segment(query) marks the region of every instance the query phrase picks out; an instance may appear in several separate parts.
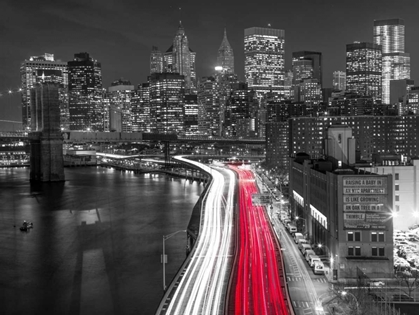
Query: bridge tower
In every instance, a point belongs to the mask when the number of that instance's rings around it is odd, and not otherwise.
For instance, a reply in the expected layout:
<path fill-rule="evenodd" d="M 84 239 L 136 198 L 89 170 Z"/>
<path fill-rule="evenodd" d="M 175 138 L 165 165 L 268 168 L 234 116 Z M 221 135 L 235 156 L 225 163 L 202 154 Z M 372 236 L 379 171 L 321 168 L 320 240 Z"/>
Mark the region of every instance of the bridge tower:
<path fill-rule="evenodd" d="M 34 181 L 51 182 L 64 181 L 63 142 L 60 126 L 59 87 L 59 83 L 46 82 L 36 84 L 31 91 L 31 132 L 29 133 L 30 147 L 30 180 Z"/>

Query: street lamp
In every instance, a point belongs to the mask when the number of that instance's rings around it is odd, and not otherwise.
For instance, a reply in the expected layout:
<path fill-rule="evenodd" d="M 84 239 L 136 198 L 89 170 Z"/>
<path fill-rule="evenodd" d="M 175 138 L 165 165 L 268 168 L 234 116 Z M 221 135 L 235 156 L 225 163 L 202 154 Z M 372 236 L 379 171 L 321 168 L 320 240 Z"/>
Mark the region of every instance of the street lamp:
<path fill-rule="evenodd" d="M 161 260 L 162 261 L 163 269 L 163 289 L 165 292 L 166 288 L 166 282 L 165 265 L 167 262 L 167 255 L 165 255 L 165 241 L 177 234 L 181 232 L 187 232 L 187 230 L 179 230 L 177 231 L 167 235 L 163 235 L 163 252 Z"/>
<path fill-rule="evenodd" d="M 357 299 L 355 295 L 350 292 L 344 291 L 339 291 L 339 293 L 340 293 L 342 297 L 344 297 L 348 295 L 350 295 L 355 299 L 356 305 L 356 314 L 360 313 L 359 312 L 359 304 Z"/>

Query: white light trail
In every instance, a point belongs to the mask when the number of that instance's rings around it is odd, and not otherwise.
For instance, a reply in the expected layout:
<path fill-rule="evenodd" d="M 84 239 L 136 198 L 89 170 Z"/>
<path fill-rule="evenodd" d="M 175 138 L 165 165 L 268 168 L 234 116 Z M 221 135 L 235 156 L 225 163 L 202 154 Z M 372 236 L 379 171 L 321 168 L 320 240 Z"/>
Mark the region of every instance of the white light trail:
<path fill-rule="evenodd" d="M 228 266 L 232 259 L 233 223 L 233 203 L 235 176 L 231 170 L 211 168 L 201 163 L 178 156 L 174 158 L 196 166 L 212 175 L 213 179 L 208 190 L 201 216 L 201 226 L 199 235 L 194 248 L 190 255 L 191 259 L 184 271 L 184 274 L 169 303 L 166 314 L 202 314 L 215 315 L 223 313 L 223 302 L 227 289 L 229 278 Z M 228 180 L 225 180 L 223 173 L 228 174 Z M 227 191 L 226 201 L 222 194 Z"/>

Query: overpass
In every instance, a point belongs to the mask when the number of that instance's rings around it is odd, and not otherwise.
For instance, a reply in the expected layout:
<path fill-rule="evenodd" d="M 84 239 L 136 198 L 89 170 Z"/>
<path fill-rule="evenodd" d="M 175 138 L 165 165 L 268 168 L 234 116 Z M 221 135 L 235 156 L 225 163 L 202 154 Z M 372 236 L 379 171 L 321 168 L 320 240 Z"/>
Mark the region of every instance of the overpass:
<path fill-rule="evenodd" d="M 163 134 L 139 132 L 130 133 L 116 132 L 91 132 L 69 131 L 64 131 L 62 132 L 64 143 L 109 143 L 132 142 L 144 142 L 155 141 L 179 143 L 209 143 L 242 144 L 265 145 L 265 138 L 255 138 L 233 137 L 228 138 L 213 136 L 179 136 L 175 134 Z M 0 131 L 0 140 L 4 142 L 11 141 L 28 141 L 28 132 L 22 131 Z"/>

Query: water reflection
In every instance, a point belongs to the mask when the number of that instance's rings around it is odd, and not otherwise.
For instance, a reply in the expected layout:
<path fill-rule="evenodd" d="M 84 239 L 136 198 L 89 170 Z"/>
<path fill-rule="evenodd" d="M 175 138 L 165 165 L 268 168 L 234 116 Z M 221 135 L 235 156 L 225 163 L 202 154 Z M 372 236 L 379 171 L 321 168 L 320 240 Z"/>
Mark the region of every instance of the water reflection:
<path fill-rule="evenodd" d="M 29 169 L 0 169 L 0 199 L 2 203 L 0 210 L 0 234 L 2 241 L 0 247 L 0 290 L 4 292 L 2 310 L 5 314 L 28 312 L 28 304 L 32 313 L 105 314 L 130 313 L 153 314 L 161 298 L 161 268 L 160 260 L 162 235 L 187 227 L 192 209 L 204 186 L 178 178 L 172 179 L 162 175 L 142 175 L 94 167 L 90 168 L 65 168 L 66 181 L 62 183 L 29 183 Z M 185 257 L 185 244 L 172 242 L 165 248 L 170 259 L 167 268 L 168 280 L 174 275 Z M 22 233 L 18 228 L 23 220 L 34 222 L 34 229 L 27 233 Z"/>

